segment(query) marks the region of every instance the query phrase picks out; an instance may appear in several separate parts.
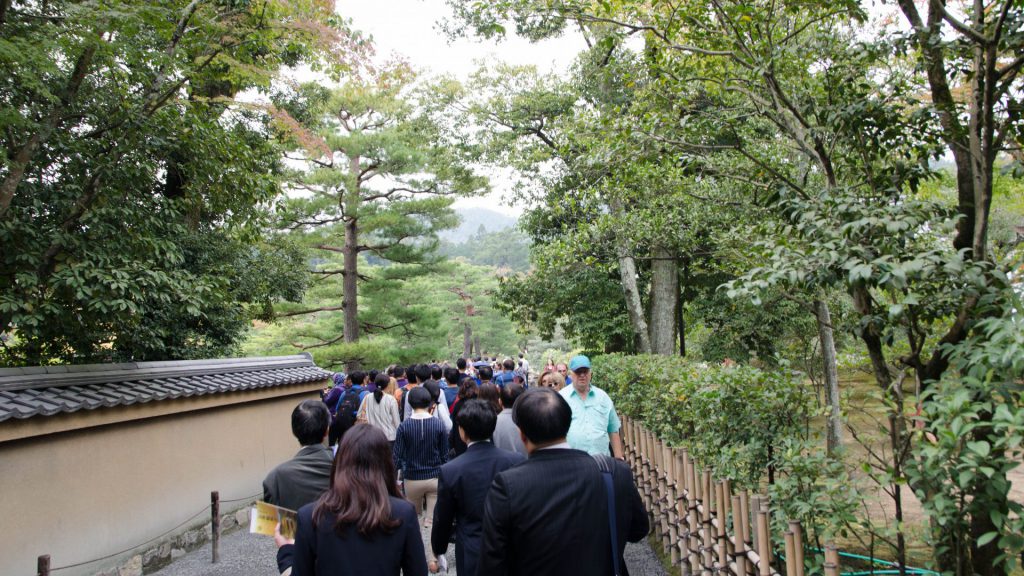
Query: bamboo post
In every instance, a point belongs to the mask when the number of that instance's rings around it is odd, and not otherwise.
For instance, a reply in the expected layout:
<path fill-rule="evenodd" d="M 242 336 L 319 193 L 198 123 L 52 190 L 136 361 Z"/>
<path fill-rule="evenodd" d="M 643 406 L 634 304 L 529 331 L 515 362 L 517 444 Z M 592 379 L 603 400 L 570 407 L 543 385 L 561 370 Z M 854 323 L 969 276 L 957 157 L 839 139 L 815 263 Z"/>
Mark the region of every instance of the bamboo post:
<path fill-rule="evenodd" d="M 681 562 L 684 568 L 687 564 L 680 550 L 683 536 L 683 525 L 685 514 L 685 510 L 683 498 L 685 491 L 684 455 L 685 451 L 679 450 L 673 450 L 674 461 L 673 472 L 673 478 L 674 489 L 672 494 L 674 511 L 673 526 L 673 543 L 671 559 L 674 565 Z"/>
<path fill-rule="evenodd" d="M 804 576 L 804 552 L 803 545 L 802 528 L 799 521 L 789 521 L 789 528 L 793 535 L 794 543 L 793 560 L 795 567 L 794 576 Z"/>
<path fill-rule="evenodd" d="M 825 557 L 824 572 L 825 576 L 839 576 L 840 574 L 839 566 L 840 562 L 837 547 L 833 544 L 826 544 L 825 549 Z"/>
<path fill-rule="evenodd" d="M 685 530 L 682 536 L 681 545 L 682 563 L 690 565 L 691 574 L 696 572 L 697 566 L 692 562 L 693 542 L 693 532 L 695 524 L 693 511 L 695 507 L 693 485 L 693 467 L 688 450 L 684 448 L 682 452 L 682 474 L 683 492 L 681 496 L 682 511 Z"/>
<path fill-rule="evenodd" d="M 760 551 L 760 539 L 761 535 L 757 523 L 757 515 L 760 508 L 760 502 L 761 496 L 757 494 L 750 497 L 750 513 L 748 517 L 754 529 L 751 532 L 751 542 L 753 549 Z"/>
<path fill-rule="evenodd" d="M 220 511 L 219 492 L 214 490 L 211 494 L 211 535 L 212 563 L 219 563 L 220 556 L 219 552 L 220 536 Z"/>
<path fill-rule="evenodd" d="M 662 543 L 663 553 L 668 553 L 672 544 L 670 514 L 674 507 L 670 492 L 670 464 L 671 460 L 667 452 L 667 445 L 663 440 L 659 439 L 658 446 L 658 451 L 660 464 L 659 481 L 660 490 L 659 507 L 661 511 L 661 523 Z"/>
<path fill-rule="evenodd" d="M 784 535 L 786 576 L 796 576 L 796 558 L 794 533 L 790 530 L 786 530 Z"/>
<path fill-rule="evenodd" d="M 37 576 L 50 576 L 50 569 L 51 559 L 50 555 L 42 555 L 37 558 Z"/>
<path fill-rule="evenodd" d="M 725 508 L 725 481 L 718 481 L 715 485 L 717 520 L 718 525 L 716 537 L 718 546 L 718 558 L 719 566 L 727 568 L 729 564 L 726 528 L 726 521 L 727 517 L 724 512 Z"/>
<path fill-rule="evenodd" d="M 712 511 L 711 504 L 714 500 L 714 494 L 711 481 L 711 472 L 709 468 L 702 470 L 702 498 L 701 502 L 702 508 L 702 542 L 703 562 L 705 571 L 709 571 L 712 567 L 714 562 L 713 551 L 715 537 L 712 531 L 713 527 L 712 522 Z"/>
<path fill-rule="evenodd" d="M 672 453 L 666 442 L 663 441 L 661 450 L 663 466 L 662 474 L 663 480 L 663 519 L 664 531 L 663 546 L 664 550 L 671 558 L 674 544 L 673 531 L 675 524 L 673 521 L 673 517 L 675 509 L 674 486 L 672 473 L 674 458 Z"/>
<path fill-rule="evenodd" d="M 708 520 L 710 520 L 710 513 L 713 512 L 713 503 L 715 498 L 713 490 L 712 477 L 711 470 L 708 468 L 702 470 L 702 505 L 708 515 Z"/>
<path fill-rule="evenodd" d="M 743 541 L 744 550 L 748 549 L 753 550 L 753 543 L 751 525 L 751 520 L 749 512 L 749 494 L 746 490 L 739 495 L 739 507 L 740 529 L 739 539 Z M 737 576 L 753 576 L 755 567 L 752 563 L 744 562 L 747 569 L 747 573 L 740 572 Z"/>
<path fill-rule="evenodd" d="M 756 511 L 757 527 L 757 540 L 759 560 L 758 567 L 760 576 L 771 576 L 771 554 L 769 530 L 769 512 L 763 508 Z"/>
<path fill-rule="evenodd" d="M 732 514 L 730 510 L 732 493 L 731 486 L 731 480 L 727 478 L 722 481 L 723 483 L 724 495 L 723 506 L 721 512 L 724 516 L 728 517 Z"/>
<path fill-rule="evenodd" d="M 736 576 L 745 576 L 747 572 L 746 546 L 744 530 L 745 521 L 742 516 L 741 495 L 733 495 L 731 498 L 733 523 L 734 543 L 734 551 L 736 566 Z"/>

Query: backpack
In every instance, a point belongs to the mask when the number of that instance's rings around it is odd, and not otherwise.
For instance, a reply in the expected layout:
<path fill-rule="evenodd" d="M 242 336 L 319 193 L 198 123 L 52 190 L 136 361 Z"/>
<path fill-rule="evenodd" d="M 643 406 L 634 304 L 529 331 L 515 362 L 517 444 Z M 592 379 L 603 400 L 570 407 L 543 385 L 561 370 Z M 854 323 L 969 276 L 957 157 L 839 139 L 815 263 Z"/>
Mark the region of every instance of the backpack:
<path fill-rule="evenodd" d="M 331 426 L 331 436 L 335 442 L 341 438 L 345 432 L 355 424 L 360 403 L 361 390 L 353 388 L 342 394 L 336 405 Z"/>
<path fill-rule="evenodd" d="M 406 384 L 404 387 L 400 388 L 396 391 L 396 400 L 398 401 L 399 411 L 399 420 L 402 421 L 406 420 L 405 413 L 405 405 L 404 396 L 407 391 L 419 386 L 419 384 Z"/>

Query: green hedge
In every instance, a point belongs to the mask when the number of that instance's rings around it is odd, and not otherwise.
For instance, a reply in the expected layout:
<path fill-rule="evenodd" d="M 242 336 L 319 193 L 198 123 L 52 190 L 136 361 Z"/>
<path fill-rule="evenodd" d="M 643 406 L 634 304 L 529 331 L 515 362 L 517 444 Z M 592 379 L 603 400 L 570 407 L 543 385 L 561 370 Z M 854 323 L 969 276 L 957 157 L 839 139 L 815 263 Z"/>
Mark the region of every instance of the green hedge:
<path fill-rule="evenodd" d="M 709 365 L 691 362 L 679 357 L 608 354 L 593 358 L 594 384 L 608 392 L 620 413 L 640 421 L 672 446 L 685 447 L 703 466 L 710 466 L 718 478 L 730 478 L 740 486 L 753 487 L 763 478 L 779 449 L 788 442 L 806 436 L 811 399 L 795 375 L 780 371 L 766 371 L 746 366 Z"/>

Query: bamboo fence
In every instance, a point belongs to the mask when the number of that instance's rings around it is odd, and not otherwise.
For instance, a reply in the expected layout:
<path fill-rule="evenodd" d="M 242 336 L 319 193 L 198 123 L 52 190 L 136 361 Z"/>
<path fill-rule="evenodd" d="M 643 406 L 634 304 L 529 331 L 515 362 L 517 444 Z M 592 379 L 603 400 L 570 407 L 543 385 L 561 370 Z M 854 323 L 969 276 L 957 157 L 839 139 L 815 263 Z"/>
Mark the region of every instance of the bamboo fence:
<path fill-rule="evenodd" d="M 637 486 L 652 520 L 652 528 L 664 554 L 670 558 L 673 566 L 680 566 L 680 576 L 805 576 L 803 534 L 800 522 L 790 521 L 784 534 L 785 556 L 774 560 L 770 532 L 770 513 L 768 497 L 742 491 L 734 494 L 730 481 L 717 479 L 690 456 L 687 450 L 672 448 L 635 420 L 623 416 L 623 439 L 626 451 L 625 457 L 632 469 Z M 825 551 L 824 576 L 839 576 L 839 557 L 835 546 L 827 545 Z"/>

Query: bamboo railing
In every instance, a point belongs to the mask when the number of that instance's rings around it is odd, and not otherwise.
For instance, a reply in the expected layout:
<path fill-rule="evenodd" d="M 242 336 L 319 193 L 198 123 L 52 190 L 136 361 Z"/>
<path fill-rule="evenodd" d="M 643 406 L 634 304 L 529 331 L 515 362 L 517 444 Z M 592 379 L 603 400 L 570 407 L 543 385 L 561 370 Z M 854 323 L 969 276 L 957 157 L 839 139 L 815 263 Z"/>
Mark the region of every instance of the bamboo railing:
<path fill-rule="evenodd" d="M 632 469 L 636 483 L 652 521 L 653 533 L 674 566 L 680 566 L 680 576 L 706 576 L 726 574 L 732 576 L 805 576 L 803 534 L 800 522 L 790 521 L 784 534 L 785 562 L 779 557 L 774 563 L 770 533 L 769 498 L 744 491 L 734 494 L 730 481 L 715 479 L 710 471 L 691 458 L 687 450 L 672 448 L 634 419 L 622 417 L 625 456 Z M 825 550 L 825 576 L 839 576 L 839 558 L 835 547 L 830 545 Z"/>

